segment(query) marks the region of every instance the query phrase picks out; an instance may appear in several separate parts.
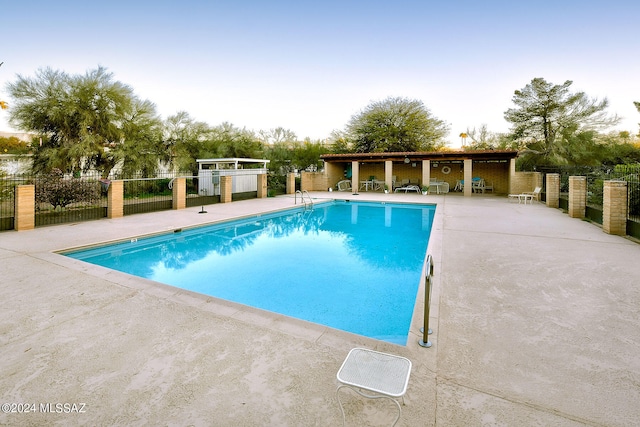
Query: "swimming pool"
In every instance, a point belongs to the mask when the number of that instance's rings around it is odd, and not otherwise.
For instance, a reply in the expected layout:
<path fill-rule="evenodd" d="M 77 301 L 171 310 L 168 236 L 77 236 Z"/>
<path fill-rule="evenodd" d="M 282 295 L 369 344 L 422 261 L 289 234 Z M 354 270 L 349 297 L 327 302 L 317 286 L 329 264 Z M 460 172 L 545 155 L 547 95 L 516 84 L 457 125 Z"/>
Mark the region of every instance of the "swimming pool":
<path fill-rule="evenodd" d="M 193 228 L 96 247 L 64 252 L 67 256 L 181 288 L 274 312 L 381 340 L 406 345 L 436 205 L 336 201 L 317 205 L 312 209 L 296 209 Z"/>

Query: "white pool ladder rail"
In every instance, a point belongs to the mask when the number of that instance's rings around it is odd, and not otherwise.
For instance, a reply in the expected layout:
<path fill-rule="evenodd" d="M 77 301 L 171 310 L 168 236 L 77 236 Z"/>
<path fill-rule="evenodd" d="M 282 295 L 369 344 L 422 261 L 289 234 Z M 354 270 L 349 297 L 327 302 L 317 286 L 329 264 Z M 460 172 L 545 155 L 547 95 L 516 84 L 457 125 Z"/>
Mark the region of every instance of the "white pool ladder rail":
<path fill-rule="evenodd" d="M 307 190 L 302 191 L 298 190 L 297 190 L 295 194 L 294 202 L 297 206 L 297 202 L 298 194 L 300 194 L 301 203 L 303 203 L 305 207 L 305 208 L 313 206 L 313 202 L 311 197 L 307 191 Z"/>

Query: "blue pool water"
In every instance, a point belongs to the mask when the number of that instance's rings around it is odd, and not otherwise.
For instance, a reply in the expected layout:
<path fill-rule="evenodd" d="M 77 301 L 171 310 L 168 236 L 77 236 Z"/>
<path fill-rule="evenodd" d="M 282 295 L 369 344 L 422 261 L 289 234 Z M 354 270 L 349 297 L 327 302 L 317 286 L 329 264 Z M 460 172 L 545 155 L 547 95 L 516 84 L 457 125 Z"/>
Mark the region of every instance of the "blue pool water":
<path fill-rule="evenodd" d="M 436 205 L 422 205 L 337 201 L 318 205 L 311 210 L 298 209 L 195 228 L 89 249 L 66 252 L 67 256 L 188 290 L 275 312 L 381 340 L 406 345 Z"/>

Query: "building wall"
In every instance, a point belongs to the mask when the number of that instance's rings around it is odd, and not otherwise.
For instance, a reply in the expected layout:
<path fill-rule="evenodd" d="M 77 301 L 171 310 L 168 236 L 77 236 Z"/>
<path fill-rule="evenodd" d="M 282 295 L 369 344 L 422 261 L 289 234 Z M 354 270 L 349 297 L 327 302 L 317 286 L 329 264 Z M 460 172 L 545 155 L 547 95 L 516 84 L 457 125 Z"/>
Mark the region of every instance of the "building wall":
<path fill-rule="evenodd" d="M 493 192 L 499 194 L 508 194 L 510 182 L 509 173 L 509 162 L 473 162 L 473 177 L 479 177 L 485 180 L 485 183 L 493 185 Z"/>
<path fill-rule="evenodd" d="M 347 168 L 347 163 L 341 163 L 337 162 L 335 163 L 325 163 L 324 173 L 326 176 L 326 187 L 331 187 L 335 189 L 338 182 L 342 180 L 349 179 L 345 176 L 345 172 Z M 326 190 L 326 188 L 318 189 L 314 188 L 312 189 L 316 191 Z M 310 192 L 312 190 L 306 189 Z"/>
<path fill-rule="evenodd" d="M 319 172 L 301 172 L 301 181 L 300 185 L 301 191 L 327 191 L 330 186 L 335 188 L 335 184 L 333 185 L 329 184 L 329 175 L 325 173 Z"/>
<path fill-rule="evenodd" d="M 512 187 L 510 192 L 513 194 L 519 194 L 525 192 L 530 192 L 534 190 L 537 186 L 543 187 L 542 182 L 543 178 L 542 173 L 538 172 L 516 172 L 514 176 L 512 176 Z"/>

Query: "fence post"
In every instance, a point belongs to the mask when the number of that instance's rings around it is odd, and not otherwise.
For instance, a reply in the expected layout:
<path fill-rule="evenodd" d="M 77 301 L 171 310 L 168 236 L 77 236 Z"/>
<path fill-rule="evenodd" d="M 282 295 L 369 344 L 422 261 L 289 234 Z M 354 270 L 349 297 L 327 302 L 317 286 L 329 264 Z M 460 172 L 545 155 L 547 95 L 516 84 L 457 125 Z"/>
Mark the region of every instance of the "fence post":
<path fill-rule="evenodd" d="M 225 203 L 232 202 L 232 179 L 233 179 L 231 175 L 224 175 L 220 177 L 220 202 Z"/>
<path fill-rule="evenodd" d="M 604 182 L 603 195 L 603 232 L 615 235 L 626 235 L 626 231 L 628 208 L 628 202 L 627 181 L 609 180 Z"/>
<path fill-rule="evenodd" d="M 14 200 L 14 229 L 18 231 L 29 230 L 35 228 L 35 185 L 19 185 L 15 187 Z"/>
<path fill-rule="evenodd" d="M 175 210 L 180 209 L 184 209 L 186 206 L 186 178 L 182 177 L 173 179 L 172 188 L 172 208 Z"/>
<path fill-rule="evenodd" d="M 111 219 L 112 218 L 119 218 L 124 216 L 124 182 L 120 180 L 115 180 L 110 183 L 107 196 L 107 217 Z"/>
<path fill-rule="evenodd" d="M 550 173 L 546 175 L 546 203 L 547 207 L 554 208 L 559 208 L 560 182 L 560 174 L 556 173 Z"/>
<path fill-rule="evenodd" d="M 586 176 L 569 176 L 569 200 L 568 213 L 571 218 L 585 218 L 586 206 Z"/>

